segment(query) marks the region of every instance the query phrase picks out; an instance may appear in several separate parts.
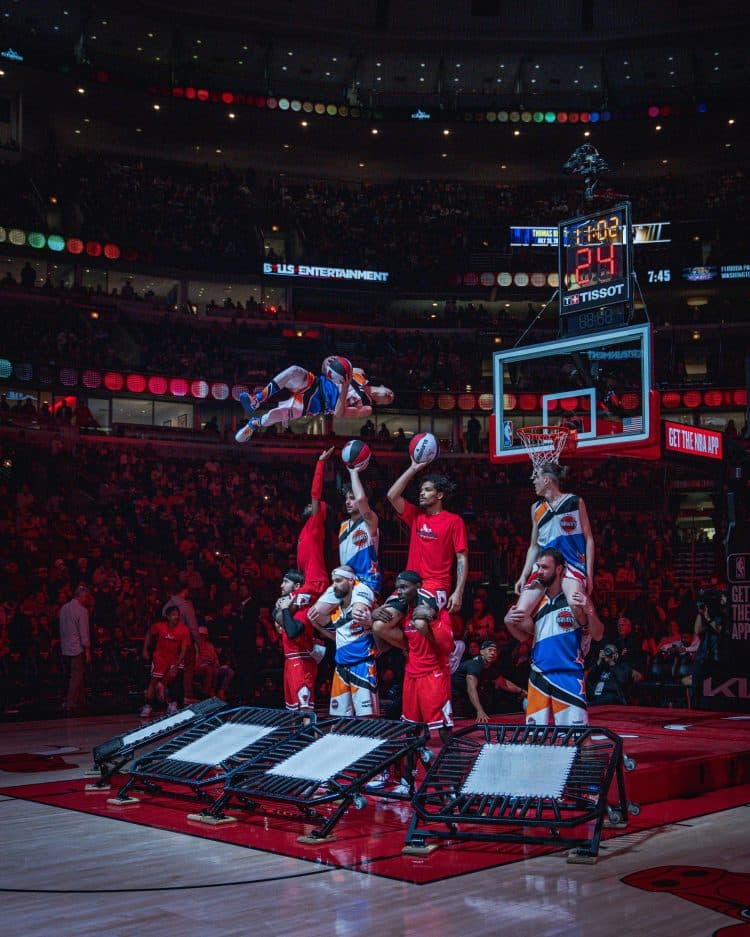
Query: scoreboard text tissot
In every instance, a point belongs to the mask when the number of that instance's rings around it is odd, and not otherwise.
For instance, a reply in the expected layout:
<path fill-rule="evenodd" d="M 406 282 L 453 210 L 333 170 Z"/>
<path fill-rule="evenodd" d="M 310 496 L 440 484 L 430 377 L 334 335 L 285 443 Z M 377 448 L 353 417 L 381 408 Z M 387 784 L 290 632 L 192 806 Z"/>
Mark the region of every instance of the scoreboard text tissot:
<path fill-rule="evenodd" d="M 563 222 L 559 227 L 560 313 L 580 312 L 585 309 L 627 302 L 631 296 L 630 269 L 631 231 L 629 205 L 623 204 L 613 208 Z"/>

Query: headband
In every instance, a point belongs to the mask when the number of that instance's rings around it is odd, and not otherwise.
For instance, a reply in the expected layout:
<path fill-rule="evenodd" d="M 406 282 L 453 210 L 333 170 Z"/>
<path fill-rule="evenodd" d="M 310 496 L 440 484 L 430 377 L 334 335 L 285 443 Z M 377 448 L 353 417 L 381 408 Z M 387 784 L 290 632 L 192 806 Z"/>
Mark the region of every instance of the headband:
<path fill-rule="evenodd" d="M 354 572 L 350 568 L 346 567 L 336 567 L 332 572 L 332 577 L 343 578 L 353 582 L 356 577 Z"/>
<path fill-rule="evenodd" d="M 400 580 L 419 585 L 422 581 L 422 577 L 416 571 L 407 569 L 401 572 L 396 576 L 396 581 Z"/>

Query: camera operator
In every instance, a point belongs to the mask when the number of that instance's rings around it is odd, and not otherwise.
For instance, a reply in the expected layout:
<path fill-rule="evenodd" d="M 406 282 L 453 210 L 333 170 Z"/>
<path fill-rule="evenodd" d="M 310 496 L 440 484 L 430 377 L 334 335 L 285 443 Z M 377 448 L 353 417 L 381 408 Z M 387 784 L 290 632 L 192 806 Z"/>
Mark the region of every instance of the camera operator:
<path fill-rule="evenodd" d="M 691 687 L 691 702 L 694 707 L 699 705 L 702 694 L 702 685 L 705 678 L 717 674 L 723 662 L 723 641 L 727 619 L 725 609 L 727 599 L 726 594 L 715 589 L 701 590 L 698 595 L 698 614 L 695 620 L 694 631 L 699 640 L 692 674 L 682 681 Z"/>
<path fill-rule="evenodd" d="M 625 661 L 621 660 L 618 648 L 613 644 L 607 644 L 600 652 L 596 663 L 589 671 L 586 682 L 586 694 L 589 707 L 599 705 L 628 705 L 630 692 L 634 684 L 642 680 L 642 675 L 636 671 Z"/>

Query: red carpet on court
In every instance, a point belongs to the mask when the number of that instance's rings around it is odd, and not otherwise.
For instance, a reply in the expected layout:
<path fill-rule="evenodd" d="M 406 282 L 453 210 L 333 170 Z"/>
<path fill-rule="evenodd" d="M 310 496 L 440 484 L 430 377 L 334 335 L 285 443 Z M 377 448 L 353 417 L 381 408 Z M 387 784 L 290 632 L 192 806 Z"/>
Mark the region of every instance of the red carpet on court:
<path fill-rule="evenodd" d="M 268 803 L 255 812 L 230 809 L 238 823 L 211 828 L 187 819 L 187 814 L 203 808 L 196 799 L 138 792 L 140 804 L 122 807 L 107 804 L 107 798 L 117 791 L 117 782 L 110 793 L 86 793 L 85 779 L 4 788 L 2 795 L 218 841 L 419 884 L 519 861 L 553 850 L 544 847 L 497 843 L 444 843 L 427 858 L 401 855 L 411 811 L 408 804 L 368 796 L 364 810 L 350 809 L 335 829 L 335 841 L 307 846 L 297 843 L 297 836 L 312 830 L 297 811 Z M 638 762 L 635 770 L 626 774 L 628 798 L 642 806 L 639 816 L 630 818 L 627 830 L 605 830 L 604 841 L 750 803 L 750 720 L 717 713 L 614 707 L 595 711 L 596 722 L 623 734 L 626 753 Z M 605 841 L 600 852 L 600 861 L 605 861 L 608 847 Z"/>

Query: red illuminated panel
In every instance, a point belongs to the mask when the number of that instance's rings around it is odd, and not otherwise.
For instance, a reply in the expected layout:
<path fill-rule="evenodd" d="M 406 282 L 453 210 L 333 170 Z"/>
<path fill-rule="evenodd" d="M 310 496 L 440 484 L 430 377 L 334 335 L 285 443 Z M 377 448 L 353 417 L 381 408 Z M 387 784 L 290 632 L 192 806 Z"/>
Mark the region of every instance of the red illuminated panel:
<path fill-rule="evenodd" d="M 677 409 L 680 405 L 681 397 L 679 393 L 675 391 L 667 391 L 662 394 L 662 406 L 668 409 Z"/>
<path fill-rule="evenodd" d="M 190 392 L 192 396 L 202 400 L 207 397 L 209 392 L 209 387 L 207 382 L 203 380 L 193 380 L 190 385 Z"/>
<path fill-rule="evenodd" d="M 518 403 L 516 395 L 512 393 L 505 393 L 503 396 L 503 406 L 504 410 L 512 410 L 516 408 Z"/>
<path fill-rule="evenodd" d="M 724 401 L 724 396 L 721 390 L 709 390 L 704 393 L 704 403 L 708 406 L 713 407 L 717 407 L 722 405 Z"/>
<path fill-rule="evenodd" d="M 127 390 L 133 393 L 141 393 L 145 391 L 147 386 L 145 377 L 138 374 L 128 374 L 126 380 L 126 386 Z"/>
<path fill-rule="evenodd" d="M 526 411 L 532 411 L 537 409 L 537 397 L 533 394 L 521 394 L 519 398 L 519 405 L 521 410 Z"/>
<path fill-rule="evenodd" d="M 723 437 L 721 433 L 703 428 L 664 421 L 664 447 L 666 451 L 712 459 L 721 460 L 723 456 Z"/>
<path fill-rule="evenodd" d="M 491 394 L 483 394 L 479 396 L 478 402 L 480 410 L 486 411 L 490 411 L 493 409 L 494 401 L 494 396 Z"/>
<path fill-rule="evenodd" d="M 432 409 L 435 405 L 435 398 L 433 394 L 424 393 L 420 395 L 418 402 L 420 409 Z"/>
<path fill-rule="evenodd" d="M 624 410 L 629 411 L 633 411 L 639 408 L 641 400 L 640 395 L 635 393 L 625 392 L 621 398 L 621 405 Z"/>
<path fill-rule="evenodd" d="M 87 370 L 83 372 L 82 379 L 82 384 L 89 389 L 95 389 L 101 386 L 102 380 L 102 375 L 100 372 L 93 370 Z"/>
<path fill-rule="evenodd" d="M 733 404 L 740 406 L 747 406 L 747 389 L 741 389 L 733 392 Z"/>
<path fill-rule="evenodd" d="M 102 252 L 102 246 L 99 242 L 95 241 L 87 241 L 86 244 L 86 252 L 89 256 L 93 257 L 97 257 L 101 256 Z"/>
<path fill-rule="evenodd" d="M 170 392 L 173 396 L 182 397 L 188 393 L 188 383 L 185 379 L 179 378 L 173 378 L 170 382 Z"/>
<path fill-rule="evenodd" d="M 700 406 L 702 399 L 701 393 L 698 391 L 688 391 L 683 394 L 683 403 L 685 407 L 691 408 Z"/>
<path fill-rule="evenodd" d="M 69 253 L 76 255 L 84 253 L 84 242 L 77 238 L 70 238 L 67 242 L 67 249 Z"/>
<path fill-rule="evenodd" d="M 150 393 L 158 395 L 166 394 L 168 389 L 168 383 L 165 377 L 153 376 L 148 379 L 148 389 Z"/>
<path fill-rule="evenodd" d="M 108 243 L 104 245 L 103 252 L 105 257 L 110 260 L 115 260 L 119 259 L 121 252 L 120 248 L 117 244 Z"/>
<path fill-rule="evenodd" d="M 465 411 L 475 409 L 476 405 L 476 398 L 474 394 L 466 393 L 458 396 L 458 408 Z"/>
<path fill-rule="evenodd" d="M 104 384 L 105 388 L 111 391 L 120 391 L 124 385 L 124 378 L 122 374 L 118 372 L 107 372 L 104 376 Z"/>
<path fill-rule="evenodd" d="M 579 401 L 578 397 L 576 396 L 574 397 L 564 398 L 560 400 L 560 404 L 562 409 L 570 412 L 574 411 L 578 409 Z"/>
<path fill-rule="evenodd" d="M 438 408 L 442 410 L 451 410 L 455 408 L 457 402 L 453 394 L 439 394 L 437 402 Z"/>

